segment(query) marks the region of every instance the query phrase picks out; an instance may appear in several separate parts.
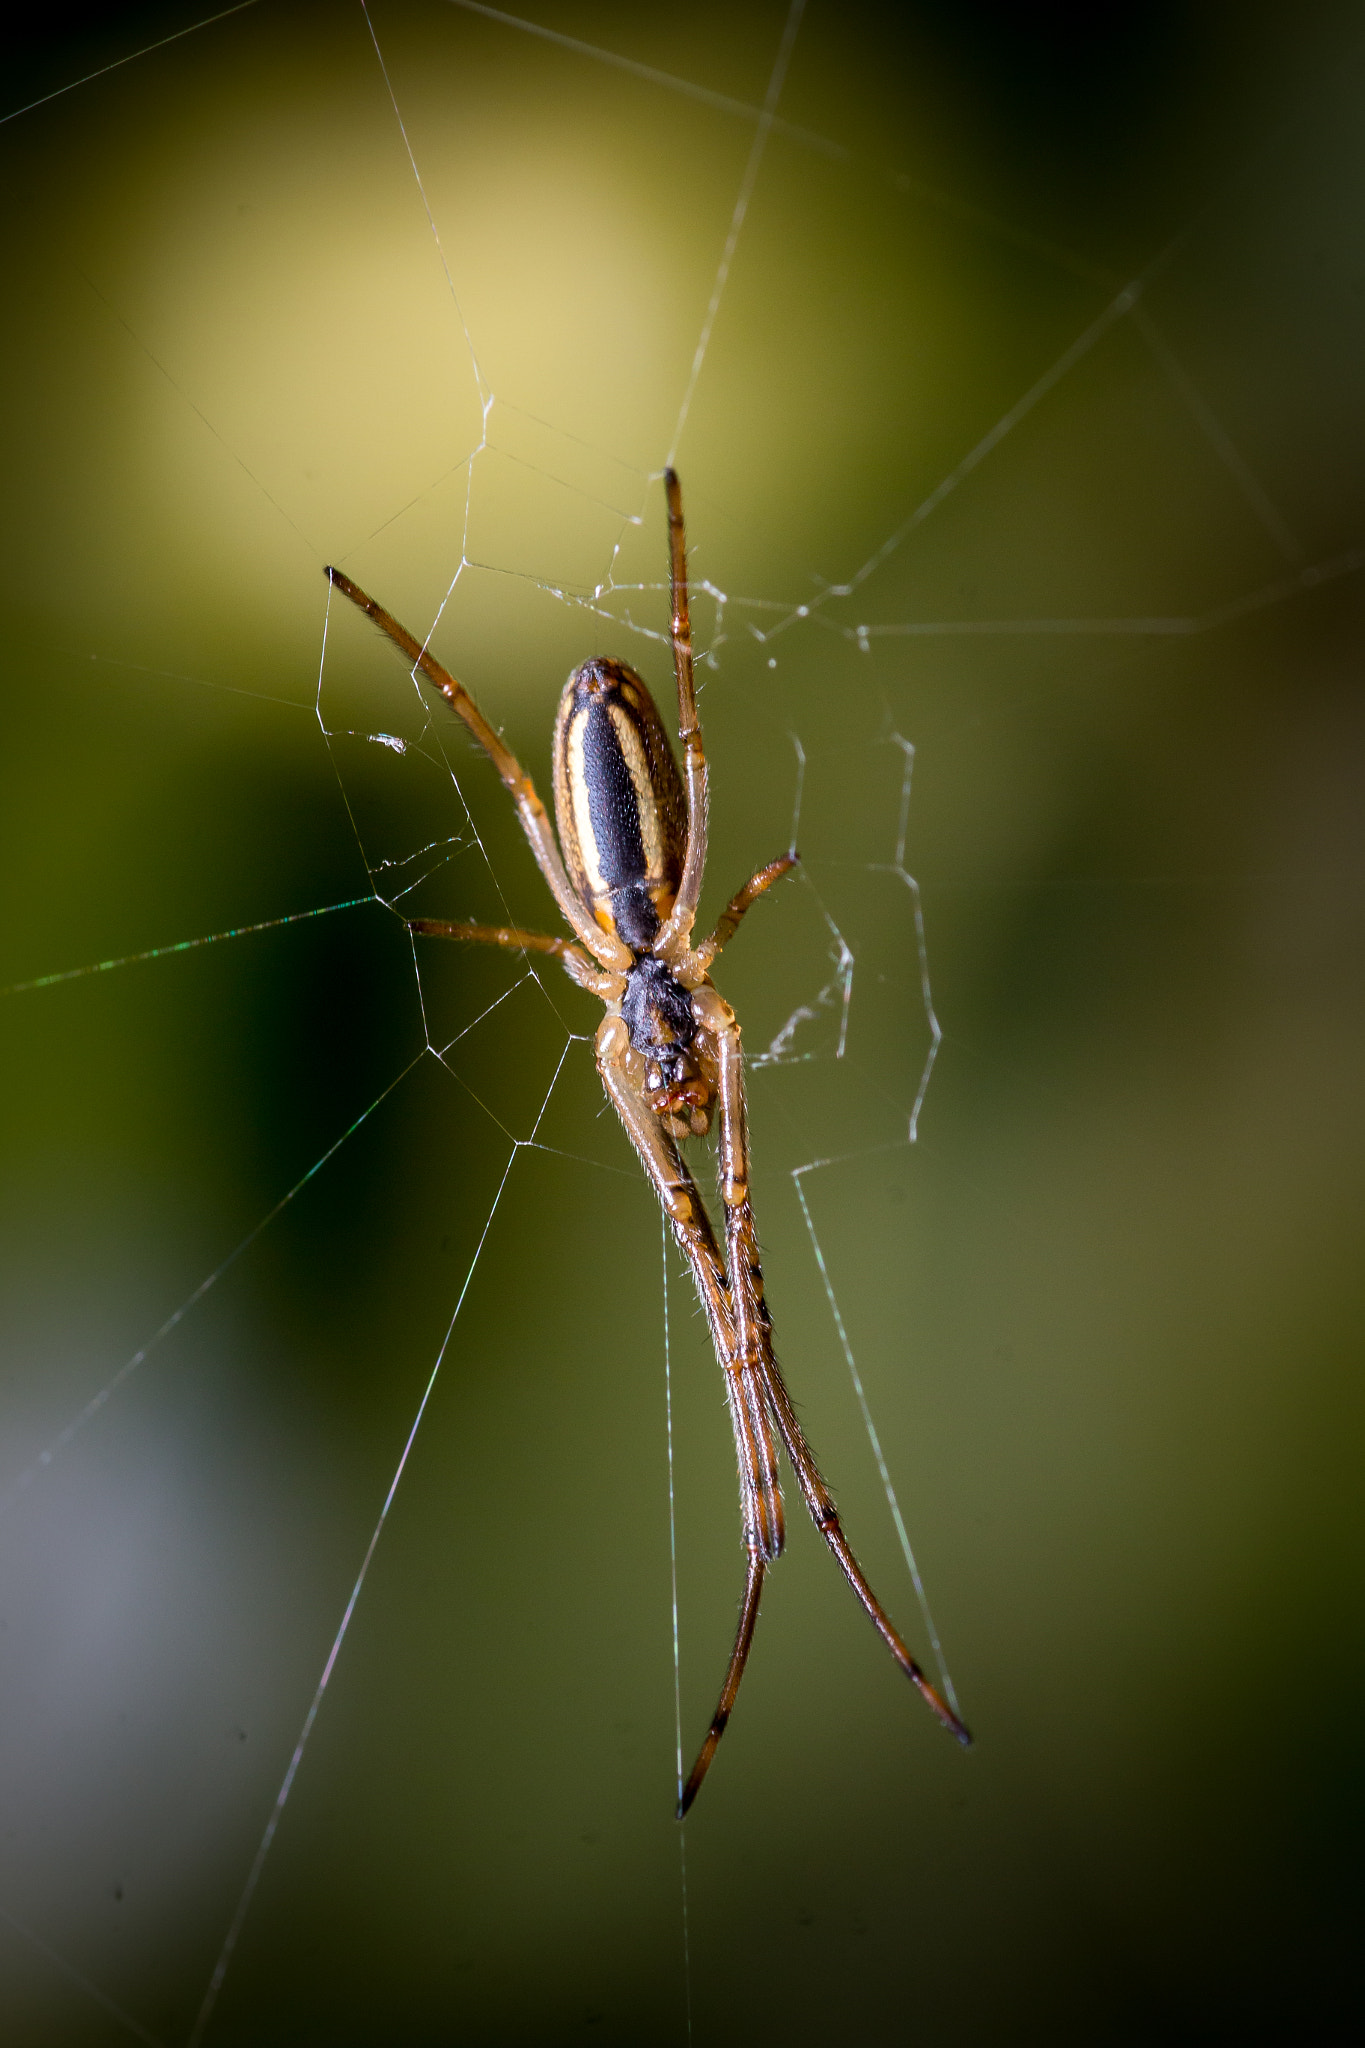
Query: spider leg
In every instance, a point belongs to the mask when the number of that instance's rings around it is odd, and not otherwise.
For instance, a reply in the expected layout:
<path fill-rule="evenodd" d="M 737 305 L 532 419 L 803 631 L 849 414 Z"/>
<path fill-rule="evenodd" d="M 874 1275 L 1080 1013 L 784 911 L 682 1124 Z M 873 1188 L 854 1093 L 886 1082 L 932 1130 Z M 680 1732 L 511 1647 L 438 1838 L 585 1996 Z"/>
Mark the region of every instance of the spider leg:
<path fill-rule="evenodd" d="M 722 1256 L 697 1186 L 670 1136 L 631 1081 L 625 1058 L 630 1042 L 622 1019 L 608 1016 L 597 1033 L 597 1063 L 606 1091 L 660 1198 L 680 1249 L 688 1260 L 723 1372 L 736 1442 L 745 1548 L 769 1561 L 780 1555 L 784 1539 L 784 1519 L 764 1381 L 739 1352 Z"/>
<path fill-rule="evenodd" d="M 811 1518 L 895 1660 L 938 1718 L 965 1747 L 971 1745 L 970 1733 L 924 1673 L 875 1595 L 845 1535 L 833 1499 L 799 1423 L 773 1351 L 771 1319 L 763 1295 L 762 1274 L 748 1185 L 749 1159 L 739 1028 L 728 1005 L 709 987 L 695 992 L 692 1006 L 700 1024 L 713 1034 L 718 1047 L 721 1192 L 725 1207 L 730 1286 L 737 1343 L 746 1364 L 758 1373 Z"/>
<path fill-rule="evenodd" d="M 799 856 L 792 851 L 781 856 L 756 872 L 730 900 L 720 917 L 711 935 L 696 951 L 695 959 L 704 972 L 709 971 L 715 959 L 735 933 L 748 908 L 771 887 L 798 864 Z"/>
<path fill-rule="evenodd" d="M 484 926 L 456 921 L 415 918 L 408 920 L 408 929 L 415 934 L 497 946 L 508 950 L 548 954 L 557 957 L 567 973 L 579 986 L 607 1000 L 618 1000 L 624 990 L 621 976 L 601 972 L 573 942 L 562 937 L 528 932 L 519 928 Z"/>
<path fill-rule="evenodd" d="M 843 1530 L 831 1492 L 821 1474 L 794 1411 L 776 1361 L 770 1358 L 763 1371 L 772 1411 L 812 1519 L 892 1656 L 939 1720 L 965 1749 L 974 1739 L 907 1648 L 867 1580 Z"/>
<path fill-rule="evenodd" d="M 706 1775 L 734 1705 L 753 1638 L 766 1566 L 761 1556 L 750 1553 L 735 1643 L 717 1706 L 704 1741 L 678 1799 L 676 1816 L 680 1821 L 686 1816 Z"/>
<path fill-rule="evenodd" d="M 688 801 L 688 834 L 678 893 L 669 916 L 652 944 L 654 954 L 667 958 L 686 948 L 696 915 L 706 858 L 708 795 L 707 767 L 696 704 L 687 581 L 685 533 L 679 479 L 671 468 L 665 472 L 669 527 L 671 610 L 671 630 L 679 714 L 679 735 L 684 751 L 684 770 Z"/>
<path fill-rule="evenodd" d="M 690 1264 L 723 1374 L 735 1441 L 746 1561 L 746 1581 L 735 1644 L 711 1727 L 679 1801 L 680 1819 L 695 1797 L 732 1711 L 752 1640 L 765 1567 L 782 1552 L 784 1517 L 764 1377 L 744 1358 L 737 1341 L 720 1250 L 696 1184 L 660 1121 L 632 1084 L 626 1066 L 629 1036 L 620 1017 L 607 1017 L 597 1033 L 597 1060 L 604 1086 L 662 1202 L 676 1240 Z"/>
<path fill-rule="evenodd" d="M 406 628 L 340 570 L 329 566 L 326 572 L 333 586 L 373 620 L 441 693 L 489 757 L 516 806 L 519 819 L 534 856 L 563 916 L 587 951 L 605 967 L 624 969 L 631 965 L 631 955 L 623 942 L 602 930 L 571 888 L 547 814 L 531 779 L 482 714 L 471 695 Z"/>

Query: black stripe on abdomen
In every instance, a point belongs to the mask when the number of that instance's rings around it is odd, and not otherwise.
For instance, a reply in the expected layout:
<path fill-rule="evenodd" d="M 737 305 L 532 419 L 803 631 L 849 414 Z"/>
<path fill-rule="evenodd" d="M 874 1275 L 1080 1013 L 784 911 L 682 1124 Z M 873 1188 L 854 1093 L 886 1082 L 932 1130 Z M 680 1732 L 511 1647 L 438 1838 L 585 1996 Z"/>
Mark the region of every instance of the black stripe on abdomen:
<path fill-rule="evenodd" d="M 643 881 L 647 872 L 639 809 L 639 796 L 605 700 L 598 696 L 588 702 L 582 742 L 582 761 L 599 872 L 608 889 Z"/>
<path fill-rule="evenodd" d="M 641 796 L 624 753 L 606 700 L 599 695 L 589 700 L 582 737 L 582 767 L 599 873 L 610 894 L 614 920 L 622 939 L 635 951 L 650 945 L 659 928 L 659 917 L 645 886 L 648 870 L 640 812 Z M 653 802 L 652 792 L 646 792 L 645 801 Z"/>

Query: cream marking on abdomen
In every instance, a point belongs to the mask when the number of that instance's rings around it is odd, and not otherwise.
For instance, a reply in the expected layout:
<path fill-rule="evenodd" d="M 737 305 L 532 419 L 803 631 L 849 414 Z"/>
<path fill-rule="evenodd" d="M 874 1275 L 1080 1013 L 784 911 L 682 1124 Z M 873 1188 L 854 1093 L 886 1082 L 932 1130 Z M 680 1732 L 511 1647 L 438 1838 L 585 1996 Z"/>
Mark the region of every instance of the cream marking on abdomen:
<path fill-rule="evenodd" d="M 609 701 L 606 708 L 635 793 L 641 844 L 645 863 L 644 881 L 658 884 L 663 878 L 663 845 L 658 807 L 650 777 L 648 761 L 638 729 L 627 711 L 621 704 Z"/>
<path fill-rule="evenodd" d="M 608 885 L 602 872 L 596 837 L 592 821 L 584 755 L 584 742 L 591 707 L 585 704 L 572 718 L 566 736 L 568 783 L 574 822 L 584 873 L 589 889 L 594 896 L 606 895 Z"/>

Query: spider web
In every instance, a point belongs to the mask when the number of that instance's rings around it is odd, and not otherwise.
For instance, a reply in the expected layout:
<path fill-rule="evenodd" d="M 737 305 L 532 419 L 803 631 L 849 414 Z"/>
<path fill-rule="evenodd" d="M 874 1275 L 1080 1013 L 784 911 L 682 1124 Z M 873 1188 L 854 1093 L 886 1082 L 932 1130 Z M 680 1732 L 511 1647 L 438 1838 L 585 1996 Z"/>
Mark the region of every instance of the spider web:
<path fill-rule="evenodd" d="M 589 652 L 620 653 L 669 698 L 660 464 L 675 457 L 684 482 L 714 818 L 704 912 L 785 845 L 800 845 L 800 876 L 752 914 L 718 977 L 746 1030 L 758 1214 L 782 1360 L 874 1583 L 916 1637 L 955 1697 L 906 1526 L 923 1546 L 955 1665 L 980 1589 L 964 1420 L 933 1262 L 963 1158 L 934 1128 L 963 1129 L 973 1050 L 947 1084 L 930 970 L 960 894 L 1028 869 L 1050 827 L 1015 798 L 1023 725 L 1082 751 L 1095 697 L 1166 687 L 1145 662 L 1348 587 L 1365 560 L 1350 494 L 1323 481 L 1330 406 L 1284 408 L 1257 442 L 1258 356 L 1235 324 L 1347 145 L 1347 94 L 1317 74 L 1126 238 L 1082 254 L 984 202 L 958 137 L 900 154 L 874 78 L 884 26 L 780 8 L 674 35 L 625 17 L 528 20 L 473 3 L 293 13 L 260 0 L 55 81 L 7 119 L 8 177 L 21 202 L 29 413 L 16 430 L 50 548 L 18 547 L 39 696 L 23 703 L 9 1004 L 23 1161 L 10 1186 L 15 1261 L 4 1487 L 7 1813 L 0 1905 L 24 2038 L 217 2040 L 420 2031 L 435 2013 L 486 2038 L 682 2038 L 727 1995 L 750 1833 L 795 1925 L 814 1881 L 790 1787 L 807 1786 L 848 1885 L 865 1853 L 868 1785 L 941 1843 L 958 1763 L 879 1664 L 819 1546 L 798 1531 L 773 1587 L 681 1900 L 667 1785 L 710 1714 L 739 1590 L 731 1451 L 709 1348 L 678 1273 L 659 1292 L 651 1206 L 591 1069 L 595 1006 L 537 963 L 412 940 L 408 915 L 554 927 L 544 891 L 488 765 L 317 572 L 335 560 L 433 644 L 546 787 L 547 734 L 561 677 Z M 931 1910 L 915 1861 L 885 1859 L 827 1954 L 837 1984 L 873 1913 Z M 58 446 L 93 449 L 70 507 Z"/>

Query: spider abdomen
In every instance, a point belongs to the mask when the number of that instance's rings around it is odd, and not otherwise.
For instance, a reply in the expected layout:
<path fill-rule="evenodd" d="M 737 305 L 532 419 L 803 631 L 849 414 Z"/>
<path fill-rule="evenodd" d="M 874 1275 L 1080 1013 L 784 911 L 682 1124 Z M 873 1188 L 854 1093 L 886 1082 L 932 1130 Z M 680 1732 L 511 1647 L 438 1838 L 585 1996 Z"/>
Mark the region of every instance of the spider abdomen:
<path fill-rule="evenodd" d="M 554 790 L 559 838 L 569 879 L 599 925 L 639 954 L 648 948 L 673 904 L 681 877 L 687 836 L 687 803 L 667 734 L 645 683 L 623 663 L 600 659 L 583 665 L 572 674 L 561 697 L 554 734 Z"/>

